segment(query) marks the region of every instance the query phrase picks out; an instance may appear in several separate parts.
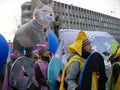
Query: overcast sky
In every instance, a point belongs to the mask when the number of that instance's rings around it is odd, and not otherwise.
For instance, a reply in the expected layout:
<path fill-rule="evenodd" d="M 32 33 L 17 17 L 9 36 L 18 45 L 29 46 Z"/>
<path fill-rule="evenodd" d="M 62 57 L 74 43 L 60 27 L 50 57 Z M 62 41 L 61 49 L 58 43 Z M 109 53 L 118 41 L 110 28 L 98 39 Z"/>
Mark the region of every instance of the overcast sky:
<path fill-rule="evenodd" d="M 0 0 L 0 15 L 1 13 L 0 18 L 0 35 L 1 33 L 4 37 L 5 35 L 5 37 L 8 41 L 10 39 L 11 41 L 14 35 L 14 33 L 17 28 L 17 27 L 19 24 L 21 12 L 21 4 L 22 4 L 27 1 L 32 1 L 30 0 Z M 87 9 L 99 12 L 110 15 L 116 17 L 120 18 L 120 0 L 55 0 L 53 1 L 57 1 L 65 3 L 70 4 L 81 7 Z"/>

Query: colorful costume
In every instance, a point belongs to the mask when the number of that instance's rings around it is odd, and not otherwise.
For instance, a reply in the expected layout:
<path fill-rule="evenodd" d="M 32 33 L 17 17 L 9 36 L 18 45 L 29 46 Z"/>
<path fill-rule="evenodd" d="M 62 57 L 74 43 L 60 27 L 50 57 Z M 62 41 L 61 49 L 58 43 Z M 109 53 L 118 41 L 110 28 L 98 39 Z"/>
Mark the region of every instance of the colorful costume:
<path fill-rule="evenodd" d="M 36 85 L 37 89 L 35 90 L 49 90 L 49 85 L 50 83 L 48 79 L 47 78 L 48 65 L 50 58 L 49 57 L 45 57 L 44 54 L 45 51 L 49 51 L 48 47 L 44 44 L 39 44 L 35 45 L 37 46 L 36 50 L 33 51 L 34 54 L 38 54 L 39 55 L 39 59 L 37 61 L 36 60 L 34 65 L 33 74 L 34 84 Z"/>
<path fill-rule="evenodd" d="M 112 43 L 112 47 L 110 55 L 108 57 L 108 61 L 109 59 L 112 65 L 110 77 L 109 85 L 108 90 L 119 90 L 120 88 L 120 49 L 119 45 L 117 41 L 113 40 Z"/>
<path fill-rule="evenodd" d="M 78 35 L 73 44 L 70 45 L 68 49 L 69 53 L 70 54 L 72 55 L 66 65 L 64 69 L 62 74 L 62 78 L 60 86 L 60 90 L 105 90 L 105 83 L 107 80 L 106 74 L 105 71 L 105 67 L 103 58 L 100 54 L 96 52 L 92 54 L 89 53 L 83 50 L 83 46 L 84 47 L 90 44 L 90 42 L 87 38 L 86 34 L 82 31 L 78 33 Z M 95 81 L 97 82 L 93 82 L 93 80 Z M 63 84 L 64 81 L 64 86 Z M 99 84 L 96 84 L 97 83 Z"/>

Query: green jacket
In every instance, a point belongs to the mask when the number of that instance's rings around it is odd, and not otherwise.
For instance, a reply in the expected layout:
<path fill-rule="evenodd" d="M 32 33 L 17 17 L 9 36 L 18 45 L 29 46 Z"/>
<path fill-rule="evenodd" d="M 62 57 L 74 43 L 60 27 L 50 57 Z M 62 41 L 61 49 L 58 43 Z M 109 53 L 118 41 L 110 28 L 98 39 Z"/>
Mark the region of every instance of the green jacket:
<path fill-rule="evenodd" d="M 120 68 L 120 62 L 115 62 L 112 66 L 110 77 L 109 85 L 108 90 L 119 90 L 120 86 L 119 83 L 120 85 L 120 78 L 119 80 L 120 75 L 118 75 L 117 80 L 116 82 L 114 75 L 113 74 L 114 70 L 113 72 L 115 65 L 119 65 Z M 118 87 L 119 85 L 119 89 Z M 118 72 L 119 72 L 119 71 L 118 70 Z"/>

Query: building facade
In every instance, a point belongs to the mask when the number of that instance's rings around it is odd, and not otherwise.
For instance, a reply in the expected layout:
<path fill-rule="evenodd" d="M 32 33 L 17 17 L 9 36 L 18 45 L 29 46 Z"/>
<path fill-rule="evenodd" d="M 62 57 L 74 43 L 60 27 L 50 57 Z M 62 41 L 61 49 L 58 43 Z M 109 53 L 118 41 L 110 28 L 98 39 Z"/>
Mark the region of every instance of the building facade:
<path fill-rule="evenodd" d="M 71 5 L 70 5 L 63 3 L 55 1 L 54 0 L 55 4 L 54 10 L 55 16 L 59 16 L 59 17 L 61 21 L 61 23 L 60 28 L 67 29 L 65 28 L 70 29 L 82 30 L 97 31 L 105 31 L 109 33 L 115 37 L 116 40 L 120 42 L 120 18 L 118 18 L 107 15 L 97 12 L 90 10 L 89 10 L 79 7 Z M 32 17 L 32 13 L 35 7 L 31 6 L 33 5 L 32 1 L 30 2 L 26 2 L 22 5 L 21 9 L 22 9 L 21 19 L 22 23 L 23 24 L 30 20 Z"/>

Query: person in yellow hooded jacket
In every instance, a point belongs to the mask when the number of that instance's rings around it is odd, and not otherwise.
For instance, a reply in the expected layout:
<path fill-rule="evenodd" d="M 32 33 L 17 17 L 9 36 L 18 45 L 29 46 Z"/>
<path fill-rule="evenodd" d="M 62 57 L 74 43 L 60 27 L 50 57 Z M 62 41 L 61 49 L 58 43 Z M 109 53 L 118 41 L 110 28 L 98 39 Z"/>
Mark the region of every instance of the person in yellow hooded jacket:
<path fill-rule="evenodd" d="M 68 51 L 70 55 L 70 56 L 66 65 L 65 66 L 65 67 L 62 73 L 62 77 L 60 85 L 60 89 L 59 90 L 105 90 L 105 83 L 107 80 L 106 74 L 105 71 L 105 67 L 103 58 L 99 53 L 95 52 L 92 54 L 91 55 L 92 51 L 92 47 L 90 43 L 91 43 L 89 39 L 87 37 L 86 33 L 84 31 L 80 31 L 78 34 L 78 35 L 73 43 L 68 47 Z M 91 58 L 89 58 L 91 61 L 87 63 L 86 67 L 88 67 L 84 70 L 86 70 L 83 78 L 83 82 L 81 88 L 80 85 L 80 76 L 83 69 L 86 63 L 86 61 L 89 56 Z M 94 73 L 99 75 L 99 80 L 98 82 L 94 82 L 94 83 L 91 81 L 93 80 L 92 77 L 92 73 L 93 71 L 97 73 Z M 93 85 L 91 84 L 95 84 Z M 96 77 L 97 79 L 97 76 Z M 96 84 L 97 83 L 99 84 Z M 94 86 L 94 89 L 93 88 Z"/>
<path fill-rule="evenodd" d="M 111 63 L 112 67 L 111 68 L 111 72 L 110 77 L 108 90 L 120 90 L 120 47 L 119 43 L 115 40 L 112 41 L 112 46 L 110 56 L 109 54 L 108 59 Z"/>

